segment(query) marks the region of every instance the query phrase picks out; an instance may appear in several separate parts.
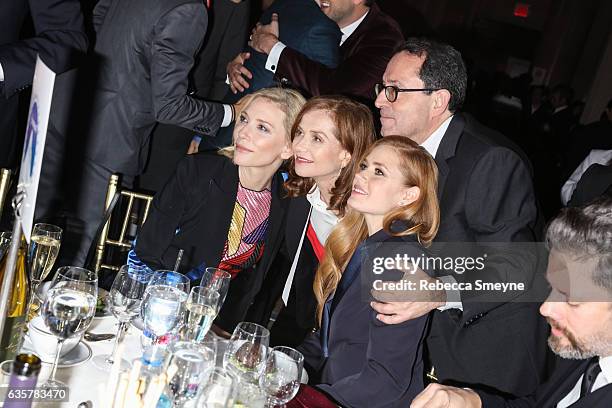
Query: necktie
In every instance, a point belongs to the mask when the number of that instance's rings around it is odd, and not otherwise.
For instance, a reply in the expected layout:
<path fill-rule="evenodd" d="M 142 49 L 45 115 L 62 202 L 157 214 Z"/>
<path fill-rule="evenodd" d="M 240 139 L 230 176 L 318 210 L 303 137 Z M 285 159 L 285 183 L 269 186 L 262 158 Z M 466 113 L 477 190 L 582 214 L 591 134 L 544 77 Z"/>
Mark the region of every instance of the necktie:
<path fill-rule="evenodd" d="M 581 398 L 587 394 L 591 392 L 594 383 L 597 377 L 601 371 L 601 368 L 599 364 L 599 358 L 595 356 L 589 363 L 585 371 L 582 379 L 580 396 Z"/>

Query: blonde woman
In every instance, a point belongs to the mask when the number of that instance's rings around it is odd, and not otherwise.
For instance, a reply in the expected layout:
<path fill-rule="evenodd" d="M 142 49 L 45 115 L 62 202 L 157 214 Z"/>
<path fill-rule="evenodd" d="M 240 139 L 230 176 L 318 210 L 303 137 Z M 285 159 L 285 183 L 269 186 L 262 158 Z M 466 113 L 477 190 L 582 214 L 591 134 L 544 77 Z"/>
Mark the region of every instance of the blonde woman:
<path fill-rule="evenodd" d="M 411 401 L 423 388 L 423 372 L 422 349 L 428 316 L 395 325 L 387 325 L 376 319 L 376 314 L 371 308 L 362 285 L 369 285 L 366 272 L 361 267 L 366 251 L 370 257 L 373 250 L 388 254 L 389 244 L 404 253 L 416 257 L 420 256 L 435 236 L 439 222 L 439 210 L 436 196 L 437 170 L 434 161 L 426 151 L 407 138 L 388 136 L 373 144 L 364 155 L 352 184 L 353 188 L 347 204 L 351 209 L 332 231 L 325 246 L 325 256 L 316 273 L 314 289 L 317 300 L 317 315 L 320 327 L 319 331 L 310 335 L 300 347 L 311 375 L 319 379 L 317 387 L 341 406 L 360 407 L 408 407 Z"/>
<path fill-rule="evenodd" d="M 198 283 L 206 266 L 227 270 L 232 276 L 229 292 L 215 323 L 217 329 L 231 333 L 237 323 L 243 320 L 250 304 L 262 285 L 263 279 L 280 244 L 280 231 L 287 200 L 283 200 L 283 179 L 279 170 L 281 164 L 292 156 L 290 135 L 293 123 L 305 101 L 297 91 L 269 87 L 254 93 L 242 104 L 234 130 L 232 147 L 217 153 L 202 153 L 188 156 L 179 165 L 174 175 L 154 199 L 151 212 L 138 237 L 135 249 L 130 256 L 130 261 L 144 263 L 152 269 L 172 269 L 181 248 L 184 253 L 179 270 L 187 274 L 194 283 Z"/>

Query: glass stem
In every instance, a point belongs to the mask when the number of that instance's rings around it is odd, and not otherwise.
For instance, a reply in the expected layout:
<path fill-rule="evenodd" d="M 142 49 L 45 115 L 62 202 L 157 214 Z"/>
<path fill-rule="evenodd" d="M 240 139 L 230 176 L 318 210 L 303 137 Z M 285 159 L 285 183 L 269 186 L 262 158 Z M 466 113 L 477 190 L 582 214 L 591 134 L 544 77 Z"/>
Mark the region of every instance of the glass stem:
<path fill-rule="evenodd" d="M 50 381 L 55 381 L 55 379 L 57 368 L 59 361 L 64 340 L 65 339 L 58 339 L 57 344 L 56 354 L 53 365 L 50 378 L 49 382 Z"/>
<path fill-rule="evenodd" d="M 128 322 L 119 322 L 119 325 L 116 337 L 114 343 L 112 351 L 106 361 L 111 364 L 115 363 L 114 362 L 115 356 L 120 340 L 121 335 L 122 336 L 124 330 L 127 323 Z"/>

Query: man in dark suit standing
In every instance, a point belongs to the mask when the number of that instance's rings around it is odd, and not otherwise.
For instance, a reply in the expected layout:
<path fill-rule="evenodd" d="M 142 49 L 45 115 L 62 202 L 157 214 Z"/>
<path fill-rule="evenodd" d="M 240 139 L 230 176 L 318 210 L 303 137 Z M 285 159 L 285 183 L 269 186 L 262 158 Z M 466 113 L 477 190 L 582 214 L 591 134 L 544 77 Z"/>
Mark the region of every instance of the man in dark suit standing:
<path fill-rule="evenodd" d="M 278 20 L 273 20 L 271 24 L 260 26 L 254 31 L 249 44 L 257 51 L 267 54 L 266 68 L 282 83 L 291 84 L 314 96 L 325 94 L 341 94 L 371 105 L 374 97 L 372 90 L 375 83 L 379 80 L 396 47 L 401 44 L 403 38 L 400 28 L 391 17 L 383 13 L 373 0 L 321 0 L 320 4 L 321 10 L 339 26 L 342 33 L 340 41 L 340 61 L 338 67 L 332 68 L 311 59 L 280 41 L 278 35 L 278 25 L 289 24 L 279 13 Z M 244 69 L 235 66 L 228 73 L 232 87 L 241 92 L 249 82 L 243 77 L 246 73 Z"/>
<path fill-rule="evenodd" d="M 487 243 L 533 242 L 539 234 L 539 218 L 529 165 L 518 149 L 500 134 L 479 124 L 469 116 L 458 112 L 464 100 L 467 80 L 466 69 L 460 53 L 450 46 L 421 38 L 411 38 L 391 59 L 382 78 L 376 103 L 380 109 L 382 136 L 399 135 L 408 137 L 423 146 L 435 159 L 439 170 L 438 191 L 441 215 L 440 226 L 436 239 L 436 243 L 462 243 L 472 248 Z M 385 323 L 396 324 L 434 311 L 427 341 L 428 354 L 439 381 L 480 385 L 512 395 L 529 395 L 545 376 L 546 323 L 537 313 L 537 304 L 507 297 L 494 301 L 479 302 L 462 291 L 446 291 L 445 297 L 427 302 L 374 303 L 373 308 L 379 313 L 378 318 Z M 487 258 L 486 270 L 462 273 L 458 271 L 437 279 L 457 289 L 457 284 L 483 279 L 489 282 L 520 281 L 530 285 L 536 278 L 537 255 L 530 252 L 501 254 Z"/>
<path fill-rule="evenodd" d="M 92 88 L 90 101 L 91 111 L 90 118 L 85 120 L 80 138 L 86 141 L 84 160 L 82 164 L 78 192 L 67 197 L 69 219 L 73 221 L 76 237 L 71 238 L 79 247 L 69 249 L 65 261 L 82 265 L 103 213 L 104 201 L 109 178 L 114 172 L 122 175 L 122 186 L 130 188 L 136 175 L 141 174 L 148 157 L 150 134 L 158 122 L 190 128 L 194 133 L 214 134 L 220 126 L 229 124 L 233 118 L 233 106 L 204 101 L 188 95 L 188 74 L 194 64 L 194 56 L 204 40 L 207 26 L 207 13 L 204 3 L 198 0 L 101 0 L 94 9 L 93 18 L 96 40 L 94 52 L 88 67 Z"/>
<path fill-rule="evenodd" d="M 612 243 L 609 238 L 612 233 L 612 199 L 607 197 L 583 208 L 567 208 L 549 225 L 546 240 L 550 250 L 547 278 L 552 288 L 552 292 L 540 308 L 540 313 L 546 317 L 551 327 L 551 332 L 548 343 L 552 351 L 560 357 L 552 377 L 538 388 L 534 394 L 523 398 L 501 397 L 482 390 L 456 388 L 433 383 L 413 401 L 411 408 L 567 408 L 609 408 L 612 400 L 612 271 L 609 266 L 612 259 Z"/>
<path fill-rule="evenodd" d="M 75 54 L 84 53 L 87 47 L 87 38 L 84 31 L 83 18 L 78 0 L 3 0 L 0 9 L 0 168 L 14 168 L 20 155 L 20 144 L 17 131 L 18 94 L 32 84 L 37 54 L 55 73 L 62 73 L 72 65 Z M 36 36 L 29 38 L 19 38 L 28 13 L 32 18 Z"/>

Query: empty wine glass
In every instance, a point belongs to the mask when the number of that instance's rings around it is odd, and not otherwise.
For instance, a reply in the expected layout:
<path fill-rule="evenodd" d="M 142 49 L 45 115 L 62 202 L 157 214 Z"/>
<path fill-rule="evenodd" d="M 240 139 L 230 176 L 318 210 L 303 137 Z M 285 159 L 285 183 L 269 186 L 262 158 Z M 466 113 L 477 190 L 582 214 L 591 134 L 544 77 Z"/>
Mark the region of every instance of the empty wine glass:
<path fill-rule="evenodd" d="M 208 287 L 217 291 L 220 295 L 219 302 L 219 310 L 224 302 L 228 292 L 231 279 L 231 276 L 228 272 L 218 268 L 208 267 L 205 271 L 200 283 L 200 286 Z"/>
<path fill-rule="evenodd" d="M 141 315 L 143 322 L 145 332 L 153 338 L 154 342 L 161 337 L 174 331 L 182 320 L 184 305 L 187 299 L 189 291 L 189 279 L 185 276 L 179 273 L 172 271 L 157 271 L 153 275 L 145 291 L 141 305 Z"/>
<path fill-rule="evenodd" d="M 264 327 L 254 323 L 246 322 L 241 322 L 236 327 L 231 337 L 224 355 L 224 367 L 226 368 L 242 381 L 256 383 L 265 366 L 270 334 L 269 330 Z"/>
<path fill-rule="evenodd" d="M 197 406 L 199 408 L 228 408 L 234 406 L 234 401 L 237 385 L 237 379 L 232 373 L 225 369 L 220 367 L 216 367 L 211 369 L 204 374 L 202 391 Z"/>
<path fill-rule="evenodd" d="M 89 326 L 94 317 L 98 290 L 97 273 L 78 267 L 68 266 L 58 269 L 47 293 L 43 308 L 43 315 L 45 322 L 49 329 L 57 338 L 57 349 L 50 378 L 41 386 L 46 389 L 64 387 L 65 384 L 55 379 L 56 371 L 63 343 L 66 339 L 80 336 Z"/>
<path fill-rule="evenodd" d="M 213 321 L 217 317 L 219 302 L 219 293 L 215 290 L 208 287 L 196 286 L 191 289 L 189 297 L 186 303 L 186 308 L 187 314 L 184 327 L 184 339 L 190 341 L 198 342 L 203 341 L 211 326 Z"/>
<path fill-rule="evenodd" d="M 267 405 L 271 407 L 279 406 L 284 407 L 286 403 L 293 399 L 299 390 L 304 358 L 300 352 L 292 348 L 283 346 L 277 346 L 272 349 L 269 354 L 263 374 L 259 379 L 260 387 L 267 393 Z"/>
<path fill-rule="evenodd" d="M 115 355 L 120 339 L 126 327 L 133 318 L 138 315 L 145 290 L 154 272 L 145 266 L 127 265 L 123 265 L 119 270 L 114 280 L 109 294 L 111 311 L 119 322 L 119 326 L 111 354 L 94 356 L 93 361 L 94 365 L 102 370 L 109 371 L 114 363 L 113 359 Z M 129 369 L 130 363 L 123 358 L 120 363 L 122 369 Z"/>
<path fill-rule="evenodd" d="M 175 375 L 169 380 L 169 386 L 170 396 L 175 406 L 182 406 L 186 403 L 196 398 L 199 394 L 201 385 L 204 384 L 203 378 L 205 373 L 215 366 L 216 352 L 216 347 L 215 343 L 209 343 L 206 345 L 180 341 L 170 346 L 170 351 L 172 355 L 170 363 L 176 365 L 177 369 Z"/>

